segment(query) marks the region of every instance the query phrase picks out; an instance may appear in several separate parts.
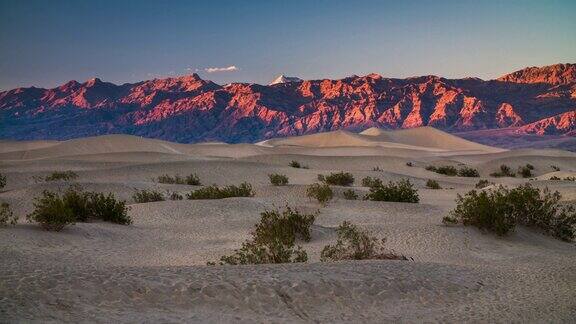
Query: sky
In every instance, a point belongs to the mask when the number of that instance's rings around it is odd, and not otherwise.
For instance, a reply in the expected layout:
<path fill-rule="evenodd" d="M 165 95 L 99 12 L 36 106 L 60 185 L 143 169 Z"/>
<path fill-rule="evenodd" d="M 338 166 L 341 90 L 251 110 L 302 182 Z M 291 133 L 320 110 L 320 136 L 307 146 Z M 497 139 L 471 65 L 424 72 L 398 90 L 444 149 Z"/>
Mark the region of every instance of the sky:
<path fill-rule="evenodd" d="M 233 82 L 250 82 L 266 84 L 279 74 L 309 79 L 336 78 L 374 73 L 389 77 L 404 77 L 424 75 L 437 75 L 450 78 L 471 77 L 491 79 L 527 66 L 540 66 L 558 63 L 576 63 L 576 0 L 522 1 L 425 1 L 325 1 L 321 0 L 261 1 L 142 1 L 52 1 L 0 0 L 0 90 L 6 90 L 22 86 L 54 87 L 71 80 L 84 81 L 94 77 L 119 84 L 136 81 L 197 73 L 203 78 L 222 84 Z"/>

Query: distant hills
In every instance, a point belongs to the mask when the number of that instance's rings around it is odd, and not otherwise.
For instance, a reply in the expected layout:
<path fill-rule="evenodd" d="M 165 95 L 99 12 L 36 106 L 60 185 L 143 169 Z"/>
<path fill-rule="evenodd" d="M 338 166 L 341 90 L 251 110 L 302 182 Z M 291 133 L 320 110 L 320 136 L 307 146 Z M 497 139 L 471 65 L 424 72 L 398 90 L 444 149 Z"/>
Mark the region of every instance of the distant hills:
<path fill-rule="evenodd" d="M 174 78 L 148 80 L 132 84 L 115 85 L 95 78 L 82 83 L 71 81 L 54 89 L 21 88 L 0 92 L 0 139 L 65 139 L 106 134 L 123 133 L 180 142 L 220 141 L 231 142 L 254 142 L 277 137 L 307 134 L 341 129 L 360 131 L 372 127 L 395 129 L 429 126 L 451 132 L 468 132 L 480 130 L 505 129 L 516 135 L 574 137 L 576 130 L 576 64 L 558 64 L 544 67 L 531 67 L 488 81 L 475 78 L 449 79 L 433 76 L 424 76 L 401 79 L 383 77 L 377 74 L 349 77 L 337 80 L 301 80 L 296 78 L 281 76 L 279 82 L 269 85 L 234 83 L 223 86 L 200 78 L 197 74 Z"/>

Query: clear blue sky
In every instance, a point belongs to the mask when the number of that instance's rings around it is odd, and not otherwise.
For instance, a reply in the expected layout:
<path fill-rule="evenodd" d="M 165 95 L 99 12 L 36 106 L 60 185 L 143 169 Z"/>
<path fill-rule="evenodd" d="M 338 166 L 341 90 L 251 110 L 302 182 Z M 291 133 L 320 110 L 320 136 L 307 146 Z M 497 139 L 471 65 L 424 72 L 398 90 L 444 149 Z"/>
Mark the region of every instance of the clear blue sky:
<path fill-rule="evenodd" d="M 489 79 L 523 67 L 576 62 L 576 1 L 398 1 L 172 1 L 52 1 L 0 0 L 0 89 L 5 90 L 20 86 L 52 87 L 72 79 L 83 81 L 93 77 L 119 83 L 198 72 L 202 77 L 222 84 L 234 81 L 266 83 L 279 73 L 306 78 L 339 78 L 353 74 L 362 75 L 373 72 L 392 77 L 402 77 L 432 74 L 449 77 L 474 76 Z M 207 73 L 206 68 L 235 66 L 239 70 Z"/>

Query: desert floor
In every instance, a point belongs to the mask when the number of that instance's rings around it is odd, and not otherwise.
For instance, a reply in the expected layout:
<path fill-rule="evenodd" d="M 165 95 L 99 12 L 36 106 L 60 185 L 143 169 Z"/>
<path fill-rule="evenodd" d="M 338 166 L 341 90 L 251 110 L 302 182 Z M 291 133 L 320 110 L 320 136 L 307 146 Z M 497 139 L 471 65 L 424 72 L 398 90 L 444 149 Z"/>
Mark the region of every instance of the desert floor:
<path fill-rule="evenodd" d="M 361 134 L 338 132 L 271 140 L 256 144 L 206 144 L 186 145 L 122 135 L 114 135 L 57 142 L 0 142 L 0 173 L 7 175 L 8 184 L 0 194 L 0 201 L 10 203 L 21 222 L 15 227 L 0 228 L 0 322 L 231 322 L 242 323 L 265 322 L 574 322 L 576 318 L 576 246 L 520 227 L 510 236 L 501 238 L 470 227 L 442 225 L 441 220 L 455 205 L 456 195 L 472 189 L 479 178 L 448 177 L 424 170 L 425 165 L 464 164 L 477 168 L 482 177 L 498 184 L 513 186 L 529 181 L 521 178 L 488 178 L 503 163 L 514 168 L 529 163 L 535 166 L 535 178 L 530 183 L 560 191 L 565 201 L 576 202 L 576 181 L 550 181 L 551 176 L 576 176 L 576 154 L 558 150 L 502 150 L 475 144 L 429 128 L 385 132 L 373 128 Z M 128 201 L 134 224 L 125 226 L 102 222 L 78 223 L 59 232 L 48 232 L 24 220 L 32 208 L 32 199 L 46 189 L 64 190 L 69 182 L 35 182 L 33 176 L 45 176 L 56 170 L 74 170 L 80 177 L 74 181 L 87 190 L 111 192 Z M 312 259 L 306 264 L 231 266 L 207 266 L 206 261 L 215 261 L 241 245 L 264 210 L 287 205 L 305 212 L 321 211 L 315 222 L 311 243 L 301 243 Z M 419 204 L 344 200 L 341 187 L 335 187 L 337 197 L 324 208 L 305 197 L 306 186 L 316 181 L 317 174 L 348 170 L 357 178 L 353 189 L 362 194 L 369 190 L 359 185 L 363 176 L 376 176 L 386 181 L 410 178 L 422 198 Z M 323 246 L 335 242 L 335 228 L 345 219 L 387 238 L 388 247 L 413 259 L 409 261 L 366 261 L 321 263 L 318 257 Z M 249 181 L 257 193 L 251 198 L 169 201 L 135 204 L 131 197 L 136 189 L 149 188 L 187 193 L 197 186 L 156 184 L 151 178 L 164 174 L 198 174 L 203 184 L 229 185 Z M 268 173 L 284 173 L 290 178 L 290 185 L 276 188 L 269 183 Z M 436 179 L 444 189 L 425 189 L 426 179 Z M 292 159 L 310 167 L 300 170 L 287 166 Z M 553 171 L 551 165 L 559 166 L 560 171 Z M 384 171 L 371 171 L 376 166 Z"/>

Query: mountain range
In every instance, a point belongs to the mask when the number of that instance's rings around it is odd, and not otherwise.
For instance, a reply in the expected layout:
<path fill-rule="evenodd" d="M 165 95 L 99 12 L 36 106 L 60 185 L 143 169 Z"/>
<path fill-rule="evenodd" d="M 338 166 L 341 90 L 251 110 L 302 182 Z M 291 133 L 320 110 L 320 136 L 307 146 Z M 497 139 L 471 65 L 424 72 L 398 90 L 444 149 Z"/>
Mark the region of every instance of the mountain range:
<path fill-rule="evenodd" d="M 574 137 L 576 133 L 576 64 L 557 64 L 552 66 L 526 68 L 487 82 L 477 78 L 451 79 L 434 76 L 424 76 L 405 78 L 386 78 L 376 74 L 348 77 L 336 80 L 301 80 L 290 76 L 270 85 L 247 83 L 231 83 L 223 86 L 200 78 L 197 74 L 117 85 L 94 78 L 83 83 L 71 81 L 52 89 L 29 87 L 0 92 L 0 138 L 24 140 L 39 139 L 63 139 L 117 133 L 124 133 L 185 143 L 206 141 L 253 142 L 276 137 L 307 134 L 340 129 L 359 131 L 372 127 L 393 129 L 429 126 L 451 132 L 504 129 L 518 135 Z"/>

